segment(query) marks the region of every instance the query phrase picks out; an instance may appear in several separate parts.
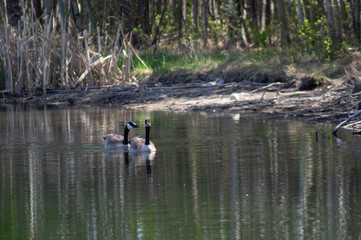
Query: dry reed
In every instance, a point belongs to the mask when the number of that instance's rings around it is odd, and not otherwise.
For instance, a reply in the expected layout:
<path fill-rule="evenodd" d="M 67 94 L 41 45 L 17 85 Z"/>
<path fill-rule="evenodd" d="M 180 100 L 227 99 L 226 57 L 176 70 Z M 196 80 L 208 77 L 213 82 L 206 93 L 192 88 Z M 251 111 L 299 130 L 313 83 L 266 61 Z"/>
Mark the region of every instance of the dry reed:
<path fill-rule="evenodd" d="M 4 16 L 0 20 L 0 25 L 5 25 L 0 34 L 0 71 L 4 76 L 5 84 L 0 84 L 0 86 L 6 86 L 4 90 L 16 95 L 30 95 L 41 89 L 45 96 L 47 89 L 63 87 L 65 89 L 74 88 L 79 86 L 112 85 L 131 81 L 132 77 L 131 68 L 133 52 L 139 58 L 135 50 L 131 45 L 131 35 L 125 35 L 123 34 L 120 24 L 114 38 L 108 35 L 103 38 L 99 36 L 99 29 L 98 36 L 95 40 L 97 46 L 90 44 L 92 39 L 88 36 L 85 30 L 83 35 L 78 32 L 70 18 L 65 27 L 63 21 L 50 16 L 48 25 L 42 24 L 38 20 L 34 20 L 33 11 L 27 12 L 23 11 L 23 14 L 17 28 L 10 26 L 5 10 L 1 10 L 0 16 Z M 123 57 L 123 66 L 118 67 L 118 62 Z M 122 44 L 118 44 L 122 35 Z"/>

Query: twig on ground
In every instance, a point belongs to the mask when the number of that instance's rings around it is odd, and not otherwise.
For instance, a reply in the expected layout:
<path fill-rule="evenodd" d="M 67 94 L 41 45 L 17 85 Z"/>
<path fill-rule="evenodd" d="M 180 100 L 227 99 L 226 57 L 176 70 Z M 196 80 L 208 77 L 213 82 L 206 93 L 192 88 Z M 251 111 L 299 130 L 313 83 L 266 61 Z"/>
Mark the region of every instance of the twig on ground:
<path fill-rule="evenodd" d="M 275 82 L 270 84 L 269 84 L 260 88 L 253 90 L 252 93 L 258 92 L 259 91 L 264 90 L 272 86 L 285 84 L 280 82 Z"/>

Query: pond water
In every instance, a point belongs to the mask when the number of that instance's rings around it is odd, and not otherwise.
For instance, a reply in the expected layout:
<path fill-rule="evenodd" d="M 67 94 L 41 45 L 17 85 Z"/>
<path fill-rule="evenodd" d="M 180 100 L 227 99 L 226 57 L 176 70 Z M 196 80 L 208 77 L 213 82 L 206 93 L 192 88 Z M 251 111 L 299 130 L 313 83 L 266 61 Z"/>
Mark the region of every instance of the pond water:
<path fill-rule="evenodd" d="M 315 133 L 320 124 L 287 120 L 275 120 L 247 117 L 240 115 L 133 111 L 114 108 L 94 108 L 57 110 L 45 109 L 37 110 L 8 105 L 0 107 L 0 239 L 358 239 L 361 234 L 361 151 L 359 138 L 344 134 L 343 140 L 332 137 L 328 129 L 316 142 Z M 118 151 L 105 151 L 102 137 L 108 133 L 122 133 L 125 122 L 134 121 L 141 125 L 147 117 L 152 120 L 151 139 L 158 149 L 155 155 L 136 155 Z M 131 129 L 131 136 L 144 136 L 144 128 Z"/>

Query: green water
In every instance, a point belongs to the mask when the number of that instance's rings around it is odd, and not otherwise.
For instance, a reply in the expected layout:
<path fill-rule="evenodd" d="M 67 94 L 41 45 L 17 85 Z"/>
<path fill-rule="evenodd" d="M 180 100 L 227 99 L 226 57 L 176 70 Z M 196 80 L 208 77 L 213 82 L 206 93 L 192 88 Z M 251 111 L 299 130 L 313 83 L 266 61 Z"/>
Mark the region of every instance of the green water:
<path fill-rule="evenodd" d="M 25 110 L 20 106 L 0 106 L 0 239 L 358 239 L 361 234 L 361 140 L 345 133 L 342 140 L 331 137 L 329 130 L 316 141 L 314 132 L 320 125 L 314 123 L 284 120 L 272 120 L 215 113 L 211 114 L 131 111 L 113 108 L 96 108 L 61 110 Z M 147 117 L 152 120 L 151 137 L 157 148 L 156 155 L 134 154 L 116 151 L 104 151 L 102 136 L 108 133 L 122 133 L 126 121 L 134 121 L 141 125 Z M 144 136 L 144 128 L 131 129 L 130 136 Z"/>

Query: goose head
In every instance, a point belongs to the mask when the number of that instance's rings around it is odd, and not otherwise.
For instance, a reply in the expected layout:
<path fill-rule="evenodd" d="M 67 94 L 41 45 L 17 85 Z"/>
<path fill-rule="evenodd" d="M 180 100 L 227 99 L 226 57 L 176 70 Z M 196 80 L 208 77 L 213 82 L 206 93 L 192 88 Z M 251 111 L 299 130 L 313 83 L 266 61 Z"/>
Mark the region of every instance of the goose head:
<path fill-rule="evenodd" d="M 127 129 L 129 130 L 133 128 L 139 128 L 139 127 L 136 123 L 132 122 L 128 122 L 126 125 Z"/>
<path fill-rule="evenodd" d="M 145 127 L 150 127 L 151 125 L 151 124 L 150 120 L 146 119 L 145 121 L 145 125 L 144 123 Z"/>

